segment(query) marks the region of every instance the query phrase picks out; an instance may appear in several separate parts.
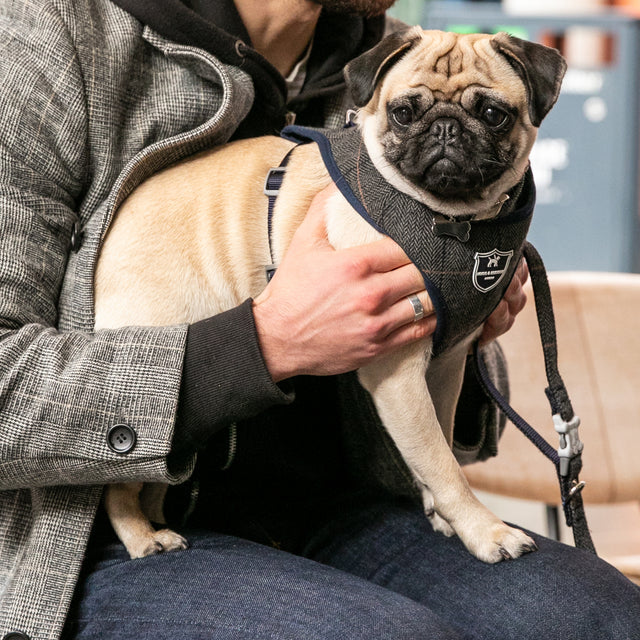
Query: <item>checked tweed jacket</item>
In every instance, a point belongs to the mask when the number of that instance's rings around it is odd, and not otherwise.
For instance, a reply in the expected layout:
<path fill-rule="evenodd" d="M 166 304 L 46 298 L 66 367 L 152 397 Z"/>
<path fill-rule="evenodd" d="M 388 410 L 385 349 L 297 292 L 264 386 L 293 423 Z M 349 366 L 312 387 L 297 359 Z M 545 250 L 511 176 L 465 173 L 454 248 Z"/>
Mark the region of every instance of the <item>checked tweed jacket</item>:
<path fill-rule="evenodd" d="M 0 5 L 0 613 L 0 636 L 19 630 L 35 640 L 59 638 L 78 574 L 103 483 L 140 479 L 174 482 L 187 478 L 193 461 L 173 470 L 167 466 L 181 376 L 187 327 L 117 329 L 93 334 L 93 271 L 101 238 L 115 209 L 132 188 L 159 168 L 206 147 L 224 142 L 249 110 L 254 95 L 248 75 L 223 64 L 205 52 L 166 41 L 110 2 L 101 0 L 1 0 Z M 123 422 L 137 431 L 137 445 L 128 455 L 118 455 L 107 444 L 108 429 Z M 77 252 L 71 249 L 72 235 L 79 222 L 83 239 Z"/>
<path fill-rule="evenodd" d="M 194 460 L 168 465 L 187 331 L 187 327 L 131 328 L 93 332 L 93 273 L 101 240 L 117 207 L 136 185 L 157 170 L 203 148 L 225 142 L 250 109 L 254 95 L 250 77 L 237 67 L 226 65 L 204 51 L 170 42 L 106 0 L 0 0 L 0 638 L 17 631 L 34 640 L 52 640 L 60 636 L 104 483 L 140 480 L 178 483 L 188 477 Z M 137 433 L 137 445 L 123 456 L 108 447 L 108 430 L 116 424 L 129 424 Z M 327 111 L 327 127 L 339 123 L 345 110 L 337 105 Z M 262 396 L 278 393 L 265 370 Z M 243 371 L 230 370 L 224 373 L 241 388 Z"/>

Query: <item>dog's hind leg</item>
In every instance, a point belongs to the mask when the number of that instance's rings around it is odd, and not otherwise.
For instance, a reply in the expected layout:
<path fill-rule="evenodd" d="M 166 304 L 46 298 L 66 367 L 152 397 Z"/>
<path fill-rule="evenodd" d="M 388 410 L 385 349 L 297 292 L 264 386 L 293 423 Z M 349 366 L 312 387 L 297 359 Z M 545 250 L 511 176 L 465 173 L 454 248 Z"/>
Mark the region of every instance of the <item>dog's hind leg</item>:
<path fill-rule="evenodd" d="M 139 495 L 143 487 L 143 483 L 138 482 L 107 485 L 104 499 L 105 507 L 115 532 L 124 544 L 131 558 L 138 558 L 169 551 L 185 549 L 189 546 L 185 538 L 169 529 L 155 530 L 140 507 Z"/>

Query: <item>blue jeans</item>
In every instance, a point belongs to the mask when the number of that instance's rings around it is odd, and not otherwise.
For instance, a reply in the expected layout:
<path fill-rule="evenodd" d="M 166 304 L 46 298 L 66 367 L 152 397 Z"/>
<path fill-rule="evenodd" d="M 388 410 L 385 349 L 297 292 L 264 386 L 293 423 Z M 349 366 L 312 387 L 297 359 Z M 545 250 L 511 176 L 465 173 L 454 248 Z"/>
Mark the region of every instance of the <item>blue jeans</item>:
<path fill-rule="evenodd" d="M 186 531 L 192 545 L 188 550 L 131 561 L 120 544 L 103 545 L 89 566 L 74 603 L 66 639 L 197 640 L 211 639 L 234 640 L 374 640 L 378 639 L 481 640 L 637 640 L 640 636 L 640 590 L 609 565 L 589 554 L 534 535 L 540 550 L 515 561 L 487 565 L 473 558 L 457 540 L 432 531 L 420 508 L 411 503 L 366 503 L 315 529 L 298 555 L 232 536 L 200 531 Z"/>

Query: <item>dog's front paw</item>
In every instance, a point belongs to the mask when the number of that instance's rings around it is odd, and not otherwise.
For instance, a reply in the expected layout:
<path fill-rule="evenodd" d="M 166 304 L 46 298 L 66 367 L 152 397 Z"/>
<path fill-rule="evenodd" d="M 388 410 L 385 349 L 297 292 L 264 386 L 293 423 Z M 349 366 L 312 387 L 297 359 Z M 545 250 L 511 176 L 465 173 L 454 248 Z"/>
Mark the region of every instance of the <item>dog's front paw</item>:
<path fill-rule="evenodd" d="M 151 534 L 136 542 L 134 547 L 127 547 L 131 558 L 140 558 L 170 551 L 174 551 L 187 549 L 189 545 L 185 538 L 170 529 L 162 529 Z"/>
<path fill-rule="evenodd" d="M 475 535 L 472 540 L 463 540 L 470 551 L 481 560 L 488 563 L 495 563 L 505 560 L 515 559 L 527 553 L 537 550 L 537 545 L 527 534 L 520 530 L 499 522 L 491 526 L 476 539 Z"/>

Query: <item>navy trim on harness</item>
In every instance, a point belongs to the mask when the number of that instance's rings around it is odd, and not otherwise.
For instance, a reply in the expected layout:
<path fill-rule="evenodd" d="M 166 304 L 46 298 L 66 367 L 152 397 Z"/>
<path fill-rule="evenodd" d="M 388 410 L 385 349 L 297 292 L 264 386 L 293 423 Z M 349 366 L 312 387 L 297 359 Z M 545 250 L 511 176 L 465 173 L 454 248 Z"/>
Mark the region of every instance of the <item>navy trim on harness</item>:
<path fill-rule="evenodd" d="M 486 394 L 492 399 L 508 418 L 540 451 L 545 456 L 555 465 L 559 466 L 559 457 L 557 451 L 511 406 L 505 396 L 500 393 L 493 383 L 488 372 L 484 359 L 479 348 L 478 341 L 474 346 L 474 356 L 473 360 L 478 379 L 484 388 Z"/>
<path fill-rule="evenodd" d="M 284 128 L 281 133 L 281 137 L 299 144 L 314 142 L 318 145 L 322 158 L 331 178 L 351 206 L 370 224 L 378 231 L 384 235 L 388 235 L 371 217 L 361 202 L 354 194 L 339 168 L 334 158 L 328 139 L 321 131 L 296 125 L 292 125 Z"/>

